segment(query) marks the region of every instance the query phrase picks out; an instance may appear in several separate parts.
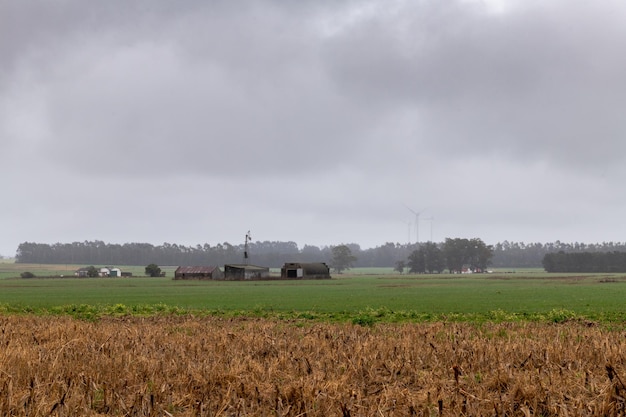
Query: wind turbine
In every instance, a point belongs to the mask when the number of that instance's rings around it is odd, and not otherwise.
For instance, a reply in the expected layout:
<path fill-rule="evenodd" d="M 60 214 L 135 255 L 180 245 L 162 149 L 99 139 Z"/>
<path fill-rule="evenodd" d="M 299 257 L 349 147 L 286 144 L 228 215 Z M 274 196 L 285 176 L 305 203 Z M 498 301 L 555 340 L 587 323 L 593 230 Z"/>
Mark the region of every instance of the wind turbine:
<path fill-rule="evenodd" d="M 415 215 L 415 227 L 416 233 L 415 231 L 416 240 L 416 244 L 420 245 L 419 244 L 419 216 L 421 215 L 422 211 L 418 212 L 414 210 L 406 205 L 404 206 Z"/>

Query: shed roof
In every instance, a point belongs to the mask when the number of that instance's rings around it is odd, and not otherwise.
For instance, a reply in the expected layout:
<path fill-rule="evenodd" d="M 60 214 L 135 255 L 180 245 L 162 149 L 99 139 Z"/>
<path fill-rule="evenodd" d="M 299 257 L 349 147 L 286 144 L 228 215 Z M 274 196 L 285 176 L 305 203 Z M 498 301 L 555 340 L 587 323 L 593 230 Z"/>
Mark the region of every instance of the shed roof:
<path fill-rule="evenodd" d="M 249 271 L 253 271 L 255 270 L 260 271 L 264 271 L 269 270 L 269 267 L 265 267 L 253 265 L 237 264 L 228 264 L 224 266 L 227 267 L 237 269 L 241 269 Z"/>
<path fill-rule="evenodd" d="M 306 274 L 329 274 L 329 268 L 326 263 L 308 263 L 293 262 L 289 263 L 285 263 L 282 269 L 289 269 L 302 268 Z"/>
<path fill-rule="evenodd" d="M 215 271 L 217 267 L 215 266 L 180 266 L 176 269 L 175 273 L 194 274 L 202 274 L 211 273 Z"/>

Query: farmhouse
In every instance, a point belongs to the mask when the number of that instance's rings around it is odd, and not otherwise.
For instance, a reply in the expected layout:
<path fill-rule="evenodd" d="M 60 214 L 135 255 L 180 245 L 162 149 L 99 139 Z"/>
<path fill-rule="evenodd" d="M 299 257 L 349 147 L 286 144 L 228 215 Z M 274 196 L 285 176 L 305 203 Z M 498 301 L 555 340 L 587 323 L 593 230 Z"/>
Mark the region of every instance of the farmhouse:
<path fill-rule="evenodd" d="M 265 279 L 269 278 L 269 268 L 265 267 L 250 265 L 232 264 L 228 264 L 224 266 L 224 274 L 226 280 L 254 280 Z"/>
<path fill-rule="evenodd" d="M 330 269 L 326 263 L 285 263 L 281 270 L 281 279 L 330 279 Z"/>
<path fill-rule="evenodd" d="M 200 280 L 224 280 L 224 274 L 218 267 L 214 266 L 179 266 L 175 271 L 174 276 L 174 280 L 191 280 L 195 279 Z"/>
<path fill-rule="evenodd" d="M 95 269 L 98 277 L 119 277 L 124 276 L 120 268 L 109 266 L 104 267 L 96 268 Z M 75 271 L 75 276 L 80 277 L 88 277 L 90 272 L 93 267 L 83 267 Z"/>

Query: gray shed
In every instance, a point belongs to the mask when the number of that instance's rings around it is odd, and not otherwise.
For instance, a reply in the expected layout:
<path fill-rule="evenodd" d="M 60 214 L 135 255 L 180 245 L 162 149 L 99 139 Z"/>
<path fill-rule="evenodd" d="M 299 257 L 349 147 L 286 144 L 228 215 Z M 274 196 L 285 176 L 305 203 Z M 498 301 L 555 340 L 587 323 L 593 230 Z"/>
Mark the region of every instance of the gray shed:
<path fill-rule="evenodd" d="M 196 279 L 197 280 L 220 280 L 224 279 L 224 274 L 218 267 L 214 266 L 179 266 L 175 271 L 174 276 L 174 280 L 181 280 L 185 279 L 190 280 Z"/>
<path fill-rule="evenodd" d="M 228 264 L 224 266 L 224 274 L 226 280 L 252 280 L 269 279 L 269 267 L 264 267 L 251 265 L 233 264 Z"/>
<path fill-rule="evenodd" d="M 285 263 L 281 270 L 281 279 L 330 279 L 330 269 L 326 263 L 299 263 L 295 262 L 293 263 Z"/>

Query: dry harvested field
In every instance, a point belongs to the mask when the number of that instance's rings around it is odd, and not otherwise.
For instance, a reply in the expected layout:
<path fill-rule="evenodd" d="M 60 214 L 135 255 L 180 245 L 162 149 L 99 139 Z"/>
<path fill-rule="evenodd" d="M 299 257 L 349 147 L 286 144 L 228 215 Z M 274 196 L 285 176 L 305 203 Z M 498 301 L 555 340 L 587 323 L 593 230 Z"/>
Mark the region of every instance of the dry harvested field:
<path fill-rule="evenodd" d="M 624 416 L 626 401 L 625 333 L 583 323 L 540 324 L 536 323 L 472 324 L 457 323 L 387 324 L 365 327 L 349 324 L 307 323 L 272 320 L 179 317 L 105 318 L 93 323 L 65 317 L 0 316 L 0 416 L 89 416 L 411 416 Z"/>

